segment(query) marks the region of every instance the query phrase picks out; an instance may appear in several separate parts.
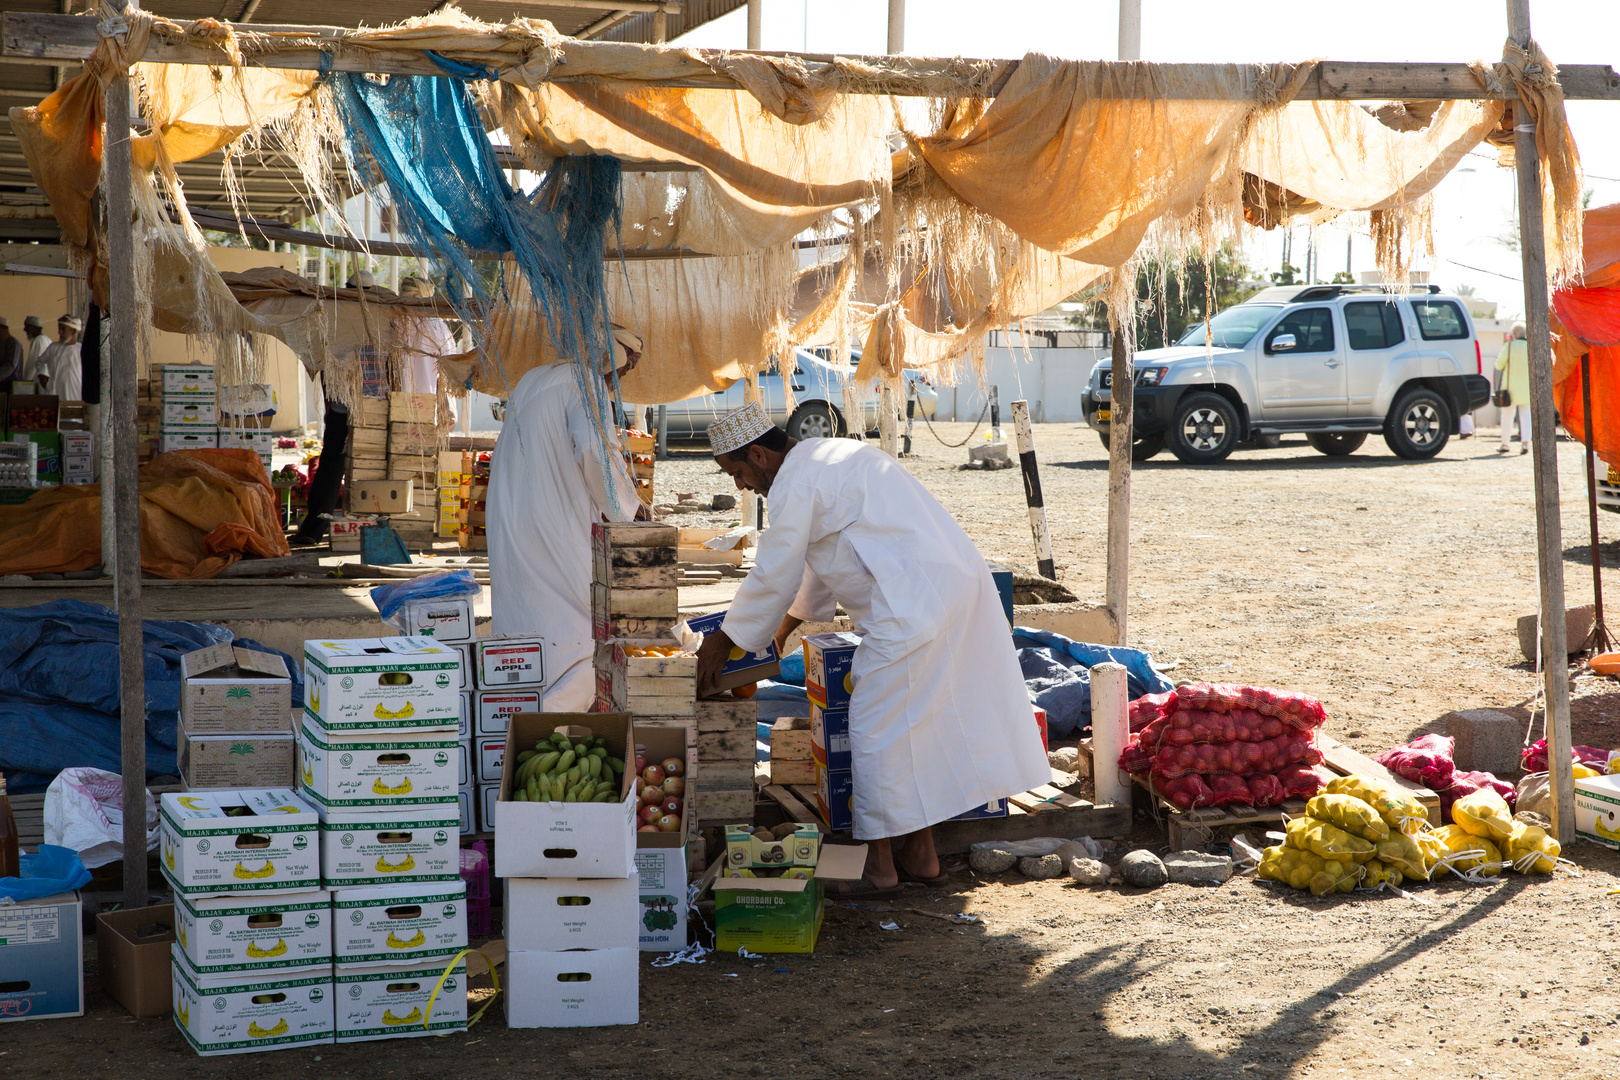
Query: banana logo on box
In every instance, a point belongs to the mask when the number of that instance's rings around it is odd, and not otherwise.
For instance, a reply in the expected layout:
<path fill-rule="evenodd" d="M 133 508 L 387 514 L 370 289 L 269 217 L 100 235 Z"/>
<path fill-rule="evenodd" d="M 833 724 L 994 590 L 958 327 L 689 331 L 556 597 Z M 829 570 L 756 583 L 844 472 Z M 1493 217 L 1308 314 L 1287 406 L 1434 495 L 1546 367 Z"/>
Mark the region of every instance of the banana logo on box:
<path fill-rule="evenodd" d="M 844 689 L 846 693 L 853 694 L 853 676 L 852 672 L 847 672 L 844 677 L 843 682 Z"/>
<path fill-rule="evenodd" d="M 178 796 L 178 801 L 183 807 L 193 810 L 201 810 L 205 808 L 198 804 L 196 797 L 184 795 Z"/>
<path fill-rule="evenodd" d="M 250 1022 L 248 1033 L 252 1038 L 264 1038 L 282 1035 L 287 1032 L 289 1026 L 284 1018 L 279 1018 L 277 1023 L 272 1027 L 267 1029 L 259 1027 L 256 1021 Z"/>
<path fill-rule="evenodd" d="M 1607 814 L 1598 814 L 1594 821 L 1594 829 L 1599 836 L 1613 841 L 1620 842 L 1620 828 L 1610 828 L 1605 825 L 1605 817 L 1613 818 L 1615 816 L 1613 810 Z"/>
<path fill-rule="evenodd" d="M 277 943 L 268 950 L 260 948 L 256 943 L 250 941 L 245 951 L 247 957 L 256 959 L 276 957 L 285 954 L 288 950 L 284 939 L 278 939 Z"/>
<path fill-rule="evenodd" d="M 420 1022 L 423 1018 L 419 1008 L 414 1007 L 406 1017 L 396 1017 L 386 1008 L 381 1021 L 386 1025 L 395 1026 Z"/>
<path fill-rule="evenodd" d="M 391 931 L 386 940 L 388 947 L 396 949 L 408 949 L 418 947 L 425 943 L 425 934 L 419 929 L 412 938 L 405 940 L 399 938 Z"/>
<path fill-rule="evenodd" d="M 189 1007 L 182 1003 L 177 1010 L 177 1017 L 181 1027 L 189 1029 Z"/>
<path fill-rule="evenodd" d="M 168 841 L 167 837 L 165 837 L 164 850 L 164 862 L 172 873 L 175 869 L 175 852 L 173 846 Z"/>
<path fill-rule="evenodd" d="M 379 719 L 404 719 L 414 716 L 415 711 L 412 703 L 408 701 L 397 710 L 389 710 L 379 703 L 373 708 L 374 716 Z"/>
<path fill-rule="evenodd" d="M 313 683 L 310 688 L 310 708 L 313 713 L 319 714 L 320 704 L 320 683 Z"/>
<path fill-rule="evenodd" d="M 182 949 L 188 948 L 188 942 L 185 924 L 182 922 L 177 925 L 177 937 Z"/>
<path fill-rule="evenodd" d="M 306 787 L 313 788 L 313 775 L 312 768 L 307 758 L 306 758 L 302 772 L 303 782 Z"/>
<path fill-rule="evenodd" d="M 376 871 L 383 874 L 394 873 L 402 873 L 415 869 L 414 857 L 407 855 L 404 861 L 398 864 L 390 864 L 383 857 L 379 857 L 376 867 Z"/>
<path fill-rule="evenodd" d="M 386 796 L 396 796 L 406 794 L 414 789 L 408 777 L 403 779 L 398 786 L 391 787 L 385 785 L 380 777 L 373 782 L 372 792 L 376 794 Z"/>
<path fill-rule="evenodd" d="M 252 880 L 270 877 L 276 872 L 273 862 L 267 861 L 263 867 L 257 870 L 248 870 L 239 862 L 233 871 L 233 875 L 240 880 Z"/>

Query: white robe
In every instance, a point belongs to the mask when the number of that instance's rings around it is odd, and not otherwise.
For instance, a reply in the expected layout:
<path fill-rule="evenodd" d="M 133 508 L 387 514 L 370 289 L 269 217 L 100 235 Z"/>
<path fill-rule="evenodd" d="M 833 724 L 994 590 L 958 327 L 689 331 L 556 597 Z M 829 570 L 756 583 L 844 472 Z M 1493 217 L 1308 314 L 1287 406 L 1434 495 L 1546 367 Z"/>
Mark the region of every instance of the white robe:
<path fill-rule="evenodd" d="M 486 512 L 493 632 L 498 635 L 537 635 L 546 639 L 544 710 L 558 712 L 587 712 L 595 701 L 594 652 L 591 631 L 591 524 L 603 520 L 630 521 L 640 504 L 623 458 L 607 448 L 583 401 L 573 363 L 533 368 L 520 379 L 507 404 L 506 418 L 493 454 Z"/>
<path fill-rule="evenodd" d="M 1051 777 L 1000 600 L 984 558 L 953 518 L 904 467 L 874 446 L 846 439 L 810 439 L 791 448 L 770 489 L 770 527 L 760 538 L 754 569 L 739 588 L 723 627 L 737 646 L 755 651 L 770 643 L 785 613 L 804 619 L 828 619 L 835 596 L 865 635 L 853 659 L 854 687 L 849 709 L 855 837 L 862 839 L 897 838 L 994 800 L 1047 783 Z"/>
<path fill-rule="evenodd" d="M 42 333 L 25 341 L 26 353 L 22 369 L 17 378 L 26 381 L 33 381 L 37 380 L 40 368 L 39 363 L 45 353 L 55 342 L 46 335 Z"/>
<path fill-rule="evenodd" d="M 54 342 L 42 354 L 36 375 L 44 377 L 49 381 L 45 393 L 57 396 L 62 402 L 82 400 L 81 345 L 77 342 L 70 344 Z"/>
<path fill-rule="evenodd" d="M 438 318 L 413 318 L 405 320 L 398 348 L 402 353 L 402 384 L 406 393 L 419 394 L 436 394 L 439 381 L 439 358 L 459 353 L 445 320 Z"/>

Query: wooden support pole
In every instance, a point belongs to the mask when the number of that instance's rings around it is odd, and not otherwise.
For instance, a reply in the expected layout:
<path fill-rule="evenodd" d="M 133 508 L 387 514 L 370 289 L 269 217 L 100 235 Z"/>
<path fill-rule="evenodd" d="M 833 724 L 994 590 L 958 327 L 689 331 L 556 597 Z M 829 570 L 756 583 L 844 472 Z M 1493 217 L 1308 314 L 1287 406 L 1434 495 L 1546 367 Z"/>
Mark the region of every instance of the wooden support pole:
<path fill-rule="evenodd" d="M 1055 566 L 1039 476 L 1027 399 L 1017 399 L 1010 404 L 1033 537 L 1036 549 L 1038 573 L 1050 580 L 1056 580 Z"/>
<path fill-rule="evenodd" d="M 1119 0 L 1118 39 L 1118 50 L 1117 59 L 1121 61 L 1133 61 L 1141 59 L 1141 25 L 1142 19 L 1141 0 Z"/>
<path fill-rule="evenodd" d="M 746 48 L 751 51 L 759 51 L 762 47 L 762 6 L 763 0 L 747 0 L 747 27 Z"/>
<path fill-rule="evenodd" d="M 134 260 L 130 81 L 122 73 L 108 82 L 105 101 L 104 178 L 107 206 L 110 310 L 119 332 L 111 334 L 109 354 L 113 456 L 113 475 L 102 480 L 115 486 L 116 567 L 115 592 L 119 629 L 121 762 L 123 796 L 123 869 L 124 903 L 127 908 L 145 907 L 149 900 L 146 801 L 146 732 L 136 409 L 138 367 L 144 355 L 139 342 L 149 331 L 137 318 Z M 136 10 L 139 3 L 132 0 L 122 10 Z"/>
<path fill-rule="evenodd" d="M 1532 450 L 1534 466 L 1546 738 L 1548 745 L 1553 832 L 1562 846 L 1575 840 L 1565 597 L 1549 316 L 1549 293 L 1546 267 L 1541 172 L 1536 139 L 1536 122 L 1521 106 L 1514 107 L 1516 165 L 1532 415 Z M 1531 41 L 1529 0 L 1507 0 L 1509 37 L 1523 47 Z"/>
<path fill-rule="evenodd" d="M 886 52 L 891 55 L 902 53 L 904 48 L 906 0 L 888 0 L 887 48 Z"/>
<path fill-rule="evenodd" d="M 1127 645 L 1131 475 L 1131 454 L 1133 439 L 1134 358 L 1126 340 L 1135 313 L 1128 309 L 1110 312 L 1113 319 L 1109 427 L 1109 468 L 1106 555 L 1106 606 L 1114 626 L 1115 645 Z"/>

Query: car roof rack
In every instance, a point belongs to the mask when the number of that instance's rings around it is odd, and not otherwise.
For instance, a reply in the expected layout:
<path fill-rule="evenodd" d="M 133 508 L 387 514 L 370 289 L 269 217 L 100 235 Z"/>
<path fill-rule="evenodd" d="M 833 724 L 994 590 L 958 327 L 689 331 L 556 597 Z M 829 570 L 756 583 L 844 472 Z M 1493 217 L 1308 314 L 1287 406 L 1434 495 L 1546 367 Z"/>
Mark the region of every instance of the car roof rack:
<path fill-rule="evenodd" d="M 1363 293 L 1393 293 L 1397 291 L 1382 285 L 1325 284 L 1309 286 L 1293 296 L 1292 302 L 1329 299 L 1348 294 Z M 1442 290 L 1437 284 L 1429 284 L 1425 286 L 1415 286 L 1408 290 L 1412 292 L 1425 291 L 1430 294 L 1439 294 Z"/>

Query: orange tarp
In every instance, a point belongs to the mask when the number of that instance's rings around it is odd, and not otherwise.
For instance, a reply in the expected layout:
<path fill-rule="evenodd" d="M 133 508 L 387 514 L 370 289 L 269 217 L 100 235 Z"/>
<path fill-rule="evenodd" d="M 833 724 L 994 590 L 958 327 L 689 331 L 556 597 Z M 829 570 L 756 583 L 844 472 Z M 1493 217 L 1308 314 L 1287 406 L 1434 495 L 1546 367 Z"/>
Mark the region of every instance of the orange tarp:
<path fill-rule="evenodd" d="M 1605 463 L 1620 463 L 1620 203 L 1584 212 L 1582 287 L 1559 290 L 1554 294 L 1550 319 L 1554 340 L 1555 405 L 1564 429 L 1594 450 Z M 1588 355 L 1592 382 L 1592 425 L 1589 433 L 1583 403 L 1580 357 Z"/>
<path fill-rule="evenodd" d="M 158 456 L 140 469 L 141 565 L 145 573 L 166 579 L 212 578 L 245 556 L 276 557 L 290 554 L 276 509 L 275 493 L 256 453 L 241 448 L 176 452 Z M 85 570 L 101 565 L 100 485 L 82 485 L 48 488 L 0 515 L 0 574 L 33 574 Z"/>

